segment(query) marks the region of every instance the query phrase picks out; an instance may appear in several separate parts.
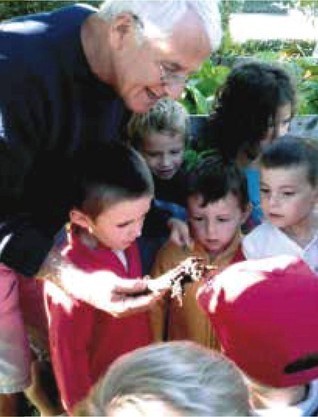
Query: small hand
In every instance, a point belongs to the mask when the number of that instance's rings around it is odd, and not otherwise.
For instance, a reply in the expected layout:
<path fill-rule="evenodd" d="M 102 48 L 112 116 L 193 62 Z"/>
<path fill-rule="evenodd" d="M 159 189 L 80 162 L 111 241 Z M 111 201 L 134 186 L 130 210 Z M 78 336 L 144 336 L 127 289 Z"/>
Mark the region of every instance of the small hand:
<path fill-rule="evenodd" d="M 182 247 L 186 250 L 191 250 L 193 246 L 193 242 L 190 236 L 189 228 L 187 223 L 175 218 L 170 218 L 168 224 L 170 229 L 170 233 L 169 240 L 178 246 Z"/>

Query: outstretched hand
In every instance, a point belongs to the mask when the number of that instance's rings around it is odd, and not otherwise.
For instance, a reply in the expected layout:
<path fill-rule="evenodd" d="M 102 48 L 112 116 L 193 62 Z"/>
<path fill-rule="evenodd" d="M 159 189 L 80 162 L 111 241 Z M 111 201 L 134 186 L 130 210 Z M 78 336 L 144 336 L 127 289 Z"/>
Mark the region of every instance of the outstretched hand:
<path fill-rule="evenodd" d="M 109 305 L 108 312 L 115 317 L 123 317 L 135 313 L 144 311 L 150 309 L 155 303 L 159 299 L 164 295 L 162 293 L 149 291 L 146 279 L 137 279 L 133 280 L 129 279 L 118 278 L 115 283 Z"/>
<path fill-rule="evenodd" d="M 205 264 L 204 260 L 198 257 L 188 257 L 178 265 L 174 268 L 168 271 L 163 275 L 154 280 L 150 280 L 148 283 L 148 288 L 152 291 L 156 292 L 165 290 L 170 289 L 172 298 L 176 297 L 180 304 L 182 304 L 182 298 L 184 291 L 185 284 L 193 282 L 198 281 L 205 278 L 208 273 L 216 267 L 210 266 Z"/>

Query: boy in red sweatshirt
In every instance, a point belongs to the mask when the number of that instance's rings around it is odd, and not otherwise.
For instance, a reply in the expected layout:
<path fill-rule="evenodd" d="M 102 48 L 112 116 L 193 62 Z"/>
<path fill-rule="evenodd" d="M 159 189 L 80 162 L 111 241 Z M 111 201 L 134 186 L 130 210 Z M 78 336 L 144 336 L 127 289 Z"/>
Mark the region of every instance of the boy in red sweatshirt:
<path fill-rule="evenodd" d="M 66 262 L 86 272 L 109 271 L 109 278 L 114 273 L 124 278 L 136 278 L 142 275 L 139 253 L 135 239 L 140 235 L 144 219 L 150 205 L 154 190 L 151 173 L 143 159 L 137 152 L 123 145 L 114 143 L 86 149 L 78 159 L 78 196 L 76 204 L 70 213 L 70 227 L 67 245 L 62 250 L 62 255 Z M 86 395 L 92 386 L 114 360 L 122 354 L 152 342 L 152 335 L 147 311 L 121 318 L 117 318 L 71 296 L 51 282 L 45 282 L 45 293 L 49 325 L 50 347 L 53 365 L 63 405 L 68 413 L 76 403 Z"/>

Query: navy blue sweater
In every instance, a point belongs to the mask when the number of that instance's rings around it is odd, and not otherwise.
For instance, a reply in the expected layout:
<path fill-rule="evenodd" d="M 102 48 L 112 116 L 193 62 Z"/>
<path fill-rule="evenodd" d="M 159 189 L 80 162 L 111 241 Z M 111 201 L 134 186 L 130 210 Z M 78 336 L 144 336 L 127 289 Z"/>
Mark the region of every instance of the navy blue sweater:
<path fill-rule="evenodd" d="M 122 101 L 111 87 L 99 81 L 90 70 L 82 49 L 80 38 L 80 29 L 83 22 L 95 10 L 89 6 L 75 5 L 51 12 L 17 18 L 0 25 L 0 261 L 19 272 L 28 276 L 35 274 L 53 243 L 53 237 L 66 221 L 73 197 L 73 176 L 72 161 L 77 149 L 87 141 L 106 141 L 118 139 L 123 125 L 127 118 L 127 112 Z"/>

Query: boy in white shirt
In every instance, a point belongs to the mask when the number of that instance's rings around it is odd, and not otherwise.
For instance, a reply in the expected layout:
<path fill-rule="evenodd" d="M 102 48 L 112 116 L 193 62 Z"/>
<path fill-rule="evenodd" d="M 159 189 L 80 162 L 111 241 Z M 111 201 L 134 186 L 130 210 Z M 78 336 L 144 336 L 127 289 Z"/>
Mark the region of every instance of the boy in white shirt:
<path fill-rule="evenodd" d="M 261 154 L 259 162 L 261 174 L 260 192 L 262 209 L 264 213 L 265 221 L 246 236 L 243 240 L 243 253 L 247 259 L 259 259 L 279 255 L 291 255 L 301 257 L 314 271 L 318 272 L 318 214 L 315 210 L 318 193 L 318 145 L 306 139 L 301 139 L 287 134 L 283 139 L 265 148 Z"/>

